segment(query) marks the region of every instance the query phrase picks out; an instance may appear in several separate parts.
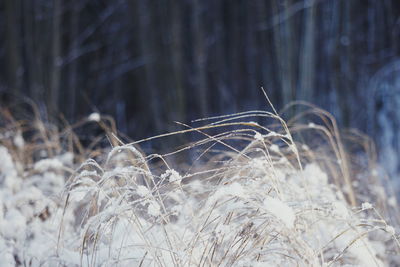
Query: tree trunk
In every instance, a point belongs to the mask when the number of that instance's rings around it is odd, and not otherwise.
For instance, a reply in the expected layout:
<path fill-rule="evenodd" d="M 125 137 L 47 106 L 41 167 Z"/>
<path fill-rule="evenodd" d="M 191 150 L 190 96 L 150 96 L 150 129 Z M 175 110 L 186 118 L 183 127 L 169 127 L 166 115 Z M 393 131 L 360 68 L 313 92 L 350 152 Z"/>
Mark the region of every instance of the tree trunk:
<path fill-rule="evenodd" d="M 315 1 L 312 1 L 310 7 L 305 9 L 304 14 L 304 33 L 302 37 L 302 45 L 300 54 L 299 75 L 299 95 L 298 99 L 304 100 L 309 102 L 313 102 L 313 97 L 315 77 L 315 35 L 315 16 L 316 12 Z"/>
<path fill-rule="evenodd" d="M 68 102 L 68 107 L 64 108 L 68 112 L 67 114 L 69 119 L 71 120 L 75 118 L 76 112 L 76 93 L 79 88 L 77 88 L 77 72 L 78 64 L 77 60 L 78 60 L 76 56 L 78 52 L 77 41 L 78 32 L 79 28 L 79 11 L 77 7 L 78 3 L 75 3 L 71 9 L 70 20 L 70 26 L 69 24 L 70 30 L 69 53 L 74 59 L 69 63 L 68 70 L 68 92 L 67 96 Z"/>
<path fill-rule="evenodd" d="M 19 0 L 5 0 L 5 10 L 6 24 L 5 31 L 6 57 L 7 61 L 6 65 L 7 73 L 7 81 L 10 91 L 17 94 L 21 93 L 21 76 L 22 68 L 21 64 L 19 48 L 20 48 L 19 41 L 19 36 L 18 36 L 20 32 L 18 26 L 17 19 L 20 17 L 17 11 L 18 10 Z"/>
<path fill-rule="evenodd" d="M 56 116 L 58 112 L 59 97 L 60 85 L 60 74 L 61 58 L 60 54 L 61 50 L 60 45 L 60 35 L 61 37 L 60 26 L 62 13 L 61 12 L 61 0 L 54 0 L 53 5 L 54 3 L 53 14 L 52 28 L 51 51 L 51 55 L 50 76 L 50 85 L 47 97 L 48 97 L 48 106 L 51 116 Z"/>
<path fill-rule="evenodd" d="M 207 56 L 205 44 L 204 42 L 206 37 L 205 34 L 203 16 L 204 18 L 204 9 L 202 0 L 193 0 L 192 11 L 193 11 L 192 18 L 192 23 L 193 27 L 192 31 L 194 36 L 193 39 L 193 48 L 194 64 L 195 74 L 194 72 L 195 82 L 194 86 L 196 89 L 196 95 L 198 96 L 197 100 L 199 104 L 200 108 L 200 116 L 207 116 L 207 85 L 206 62 L 206 56 Z"/>

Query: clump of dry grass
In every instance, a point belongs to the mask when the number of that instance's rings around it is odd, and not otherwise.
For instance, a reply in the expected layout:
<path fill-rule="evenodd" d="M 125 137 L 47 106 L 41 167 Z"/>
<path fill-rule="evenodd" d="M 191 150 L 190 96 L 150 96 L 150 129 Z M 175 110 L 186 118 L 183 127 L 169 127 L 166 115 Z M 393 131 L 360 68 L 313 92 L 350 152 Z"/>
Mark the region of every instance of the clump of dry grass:
<path fill-rule="evenodd" d="M 78 139 L 71 131 L 81 124 L 67 127 L 61 136 L 69 136 L 70 151 L 78 149 L 81 158 L 90 157 L 75 170 L 66 182 L 61 200 L 49 211 L 52 215 L 42 223 L 53 221 L 47 232 L 57 250 L 41 250 L 40 256 L 30 258 L 20 252 L 18 258 L 29 258 L 34 265 L 123 266 L 333 266 L 348 264 L 363 266 L 397 265 L 400 245 L 395 227 L 399 223 L 395 197 L 387 194 L 382 185 L 374 158 L 374 149 L 369 140 L 355 132 L 342 135 L 331 115 L 313 105 L 306 105 L 305 111 L 299 111 L 297 116 L 286 123 L 278 112 L 252 111 L 204 119 L 193 122 L 194 126 L 182 124 L 183 130 L 124 144 L 118 138 L 114 127 L 102 125 L 112 143 L 111 151 L 85 149 L 76 143 Z M 141 143 L 196 132 L 201 138 L 168 153 L 146 155 L 138 149 Z M 171 158 L 184 154 L 187 162 L 174 167 Z M 270 122 L 267 127 L 253 121 L 260 118 Z M 102 118 L 91 116 L 90 120 L 103 123 Z M 35 243 L 34 238 L 28 241 L 19 236 L 27 243 Z M 14 151 L 9 144 L 8 151 Z"/>

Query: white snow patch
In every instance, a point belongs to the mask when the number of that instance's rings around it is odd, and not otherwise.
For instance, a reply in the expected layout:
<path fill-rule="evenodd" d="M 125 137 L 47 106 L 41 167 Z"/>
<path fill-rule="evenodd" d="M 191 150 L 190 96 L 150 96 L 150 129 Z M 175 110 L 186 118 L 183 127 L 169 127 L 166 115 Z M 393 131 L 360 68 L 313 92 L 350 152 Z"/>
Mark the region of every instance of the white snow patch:
<path fill-rule="evenodd" d="M 336 201 L 332 203 L 333 209 L 334 209 L 334 213 L 338 216 L 342 218 L 348 218 L 349 216 L 349 212 L 348 208 L 347 208 L 345 203 L 338 201 Z"/>
<path fill-rule="evenodd" d="M 24 147 L 25 143 L 24 139 L 20 131 L 18 131 L 15 135 L 13 140 L 14 144 L 18 149 L 22 149 Z"/>
<path fill-rule="evenodd" d="M 261 133 L 257 132 L 256 132 L 254 136 L 254 139 L 259 141 L 263 141 L 264 139 L 263 135 Z"/>
<path fill-rule="evenodd" d="M 395 207 L 397 206 L 397 202 L 396 197 L 392 196 L 388 199 L 388 203 L 391 207 Z"/>
<path fill-rule="evenodd" d="M 4 220 L 1 224 L 0 230 L 3 236 L 8 239 L 18 238 L 21 235 L 23 235 L 25 229 L 26 223 L 26 219 L 18 210 L 14 209 L 12 209 L 5 214 Z"/>
<path fill-rule="evenodd" d="M 302 174 L 308 183 L 314 185 L 324 185 L 328 183 L 328 178 L 327 174 L 323 172 L 317 164 L 313 163 L 306 165 L 302 173 Z"/>
<path fill-rule="evenodd" d="M 264 208 L 271 213 L 277 218 L 283 222 L 284 222 L 287 227 L 289 228 L 293 228 L 296 217 L 294 212 L 292 208 L 290 207 L 285 203 L 278 199 L 267 196 L 264 201 Z"/>
<path fill-rule="evenodd" d="M 13 254 L 13 250 L 11 246 L 5 242 L 8 242 L 0 237 L 0 260 L 1 266 L 8 267 L 13 267 L 17 266 L 16 262 L 15 262 Z"/>
<path fill-rule="evenodd" d="M 372 204 L 369 203 L 369 202 L 366 202 L 362 203 L 362 207 L 361 205 L 362 210 L 366 210 L 371 209 L 373 208 Z"/>
<path fill-rule="evenodd" d="M 50 169 L 55 170 L 59 170 L 63 168 L 63 165 L 61 161 L 55 158 L 51 158 L 53 159 L 43 159 L 39 161 L 34 164 L 34 168 L 36 171 L 43 172 L 50 170 Z"/>
<path fill-rule="evenodd" d="M 395 235 L 396 232 L 394 227 L 389 225 L 386 225 L 385 229 L 389 234 L 394 235 Z"/>
<path fill-rule="evenodd" d="M 99 113 L 95 112 L 93 113 L 91 113 L 88 118 L 89 121 L 99 122 L 101 119 L 101 115 Z"/>
<path fill-rule="evenodd" d="M 169 182 L 174 183 L 180 184 L 182 179 L 181 175 L 176 171 L 173 169 L 167 169 L 166 172 L 161 175 L 161 179 L 163 180 L 167 178 Z"/>
<path fill-rule="evenodd" d="M 213 202 L 217 201 L 217 200 L 227 196 L 236 196 L 241 197 L 245 196 L 244 193 L 244 191 L 242 185 L 236 182 L 229 184 L 219 188 L 209 199 L 209 201 Z"/>
<path fill-rule="evenodd" d="M 146 187 L 141 185 L 139 185 L 136 190 L 137 194 L 142 197 L 147 197 L 151 194 L 150 190 Z"/>
<path fill-rule="evenodd" d="M 280 149 L 278 145 L 274 144 L 273 143 L 270 147 L 270 150 L 276 153 L 279 153 L 280 151 Z"/>
<path fill-rule="evenodd" d="M 148 210 L 148 214 L 152 216 L 156 217 L 160 215 L 160 209 L 161 209 L 159 204 L 158 203 L 154 201 L 150 201 L 149 203 Z"/>

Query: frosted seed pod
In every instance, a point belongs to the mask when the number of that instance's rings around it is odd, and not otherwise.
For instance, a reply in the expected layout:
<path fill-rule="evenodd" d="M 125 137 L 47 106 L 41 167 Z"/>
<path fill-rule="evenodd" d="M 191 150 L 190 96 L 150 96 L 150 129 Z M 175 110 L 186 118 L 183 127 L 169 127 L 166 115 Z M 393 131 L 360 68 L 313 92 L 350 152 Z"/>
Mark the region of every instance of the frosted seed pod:
<path fill-rule="evenodd" d="M 280 151 L 280 149 L 278 145 L 274 144 L 273 143 L 270 147 L 270 150 L 276 153 L 279 153 Z"/>
<path fill-rule="evenodd" d="M 394 235 L 395 235 L 395 231 L 394 227 L 390 226 L 391 225 L 387 225 L 385 228 L 385 229 L 389 234 Z"/>
<path fill-rule="evenodd" d="M 182 178 L 178 172 L 172 169 L 170 169 L 165 172 L 165 173 L 161 175 L 161 180 L 164 180 L 168 178 L 168 180 L 170 183 L 174 183 L 179 184 L 181 183 Z"/>
<path fill-rule="evenodd" d="M 99 113 L 95 112 L 93 113 L 91 113 L 88 118 L 89 121 L 99 122 L 101 119 L 101 115 Z"/>
<path fill-rule="evenodd" d="M 362 207 L 361 205 L 362 210 L 366 210 L 371 209 L 373 208 L 371 204 L 367 202 L 362 203 Z"/>
<path fill-rule="evenodd" d="M 256 132 L 254 136 L 254 139 L 259 141 L 263 141 L 264 140 L 263 135 L 258 132 Z"/>

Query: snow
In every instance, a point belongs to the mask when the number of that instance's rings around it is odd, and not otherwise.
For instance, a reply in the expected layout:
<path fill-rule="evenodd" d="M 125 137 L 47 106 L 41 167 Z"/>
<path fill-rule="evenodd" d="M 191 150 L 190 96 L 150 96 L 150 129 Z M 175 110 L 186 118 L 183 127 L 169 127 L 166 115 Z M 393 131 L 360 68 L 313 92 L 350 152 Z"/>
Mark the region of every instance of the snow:
<path fill-rule="evenodd" d="M 308 151 L 309 151 L 309 147 L 307 145 L 303 144 L 302 143 L 301 147 L 303 150 Z"/>
<path fill-rule="evenodd" d="M 152 201 L 150 202 L 149 203 L 148 210 L 148 214 L 155 217 L 159 216 L 161 214 L 160 211 L 161 209 L 158 203 L 153 201 Z"/>
<path fill-rule="evenodd" d="M 148 197 L 150 194 L 150 192 L 148 188 L 144 186 L 140 185 L 138 186 L 136 191 L 139 196 L 144 197 Z"/>
<path fill-rule="evenodd" d="M 365 199 L 360 207 L 352 208 L 347 204 L 342 189 L 333 184 L 328 175 L 316 162 L 306 162 L 302 168 L 294 167 L 291 161 L 281 155 L 286 152 L 283 146 L 272 145 L 263 149 L 275 152 L 274 157 L 267 157 L 262 153 L 248 158 L 227 160 L 220 170 L 191 176 L 183 169 L 175 170 L 166 166 L 159 176 L 152 174 L 145 157 L 136 148 L 129 146 L 116 147 L 103 156 L 103 161 L 88 160 L 79 166 L 73 166 L 73 154 L 61 153 L 52 158 L 42 159 L 26 166 L 23 173 L 17 171 L 16 163 L 6 147 L 0 146 L 0 266 L 15 266 L 17 261 L 28 266 L 137 266 L 205 266 L 326 266 L 387 266 L 388 241 L 395 236 L 398 230 L 381 219 L 374 217 L 373 210 L 377 209 L 373 199 Z M 384 187 L 371 185 L 378 197 L 385 195 Z M 153 179 L 154 183 L 146 184 L 144 179 Z"/>
<path fill-rule="evenodd" d="M 263 135 L 261 133 L 257 132 L 256 132 L 254 136 L 254 139 L 259 141 L 263 141 L 264 139 Z"/>
<path fill-rule="evenodd" d="M 24 216 L 17 210 L 14 209 L 7 212 L 5 217 L 0 226 L 2 236 L 3 236 L 7 239 L 12 239 L 24 234 L 25 226 L 26 228 L 26 220 Z"/>
<path fill-rule="evenodd" d="M 394 227 L 392 226 L 387 225 L 385 228 L 385 229 L 389 234 L 394 235 L 395 235 L 396 231 Z"/>
<path fill-rule="evenodd" d="M 264 201 L 264 206 L 267 211 L 271 213 L 277 218 L 283 222 L 288 228 L 293 228 L 294 226 L 295 219 L 296 217 L 293 211 L 289 206 L 278 199 L 269 197 L 267 196 Z"/>
<path fill-rule="evenodd" d="M 396 207 L 397 205 L 397 201 L 395 197 L 393 196 L 391 196 L 388 200 L 388 204 L 392 207 Z"/>
<path fill-rule="evenodd" d="M 20 131 L 18 131 L 15 135 L 13 141 L 15 145 L 18 149 L 22 149 L 24 147 L 25 143 L 24 139 Z"/>
<path fill-rule="evenodd" d="M 0 238 L 0 261 L 2 266 L 7 267 L 15 267 L 16 265 L 13 254 L 12 248 L 5 240 Z"/>
<path fill-rule="evenodd" d="M 182 178 L 180 174 L 175 170 L 171 169 L 167 169 L 166 172 L 161 175 L 161 180 L 164 180 L 168 178 L 169 182 L 177 184 L 180 184 L 182 180 Z"/>
<path fill-rule="evenodd" d="M 0 183 L 7 187 L 8 188 L 12 191 L 15 192 L 19 190 L 21 185 L 21 181 L 17 178 L 17 171 L 11 156 L 6 148 L 0 145 Z"/>
<path fill-rule="evenodd" d="M 11 156 L 6 148 L 2 146 L 0 146 L 0 172 L 3 178 L 9 176 L 16 176 L 16 170 Z"/>
<path fill-rule="evenodd" d="M 366 210 L 371 209 L 373 208 L 372 204 L 371 204 L 368 202 L 363 202 L 361 206 L 362 210 Z"/>
<path fill-rule="evenodd" d="M 43 159 L 39 161 L 34 164 L 34 168 L 35 170 L 40 172 L 44 172 L 50 169 L 56 169 L 54 170 L 62 169 L 63 165 L 63 163 L 59 160 L 55 158 L 51 159 Z"/>
<path fill-rule="evenodd" d="M 244 191 L 242 187 L 239 183 L 235 182 L 233 183 L 231 183 L 219 188 L 209 197 L 208 202 L 213 203 L 211 202 L 216 202 L 226 197 L 233 197 L 231 196 L 243 197 L 244 195 Z"/>
<path fill-rule="evenodd" d="M 95 112 L 93 113 L 91 113 L 88 118 L 89 121 L 99 122 L 101 119 L 101 115 L 99 113 Z"/>
<path fill-rule="evenodd" d="M 270 150 L 276 153 L 279 153 L 280 151 L 279 146 L 275 144 L 273 144 L 270 146 Z"/>

